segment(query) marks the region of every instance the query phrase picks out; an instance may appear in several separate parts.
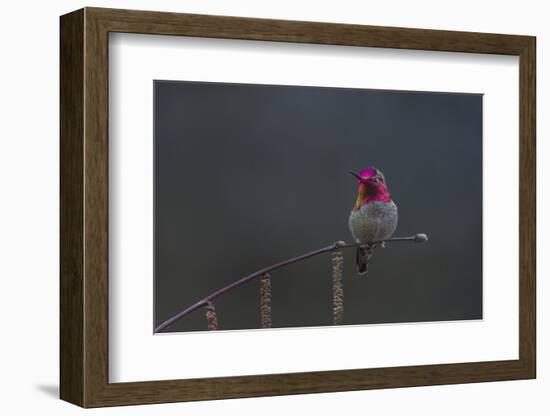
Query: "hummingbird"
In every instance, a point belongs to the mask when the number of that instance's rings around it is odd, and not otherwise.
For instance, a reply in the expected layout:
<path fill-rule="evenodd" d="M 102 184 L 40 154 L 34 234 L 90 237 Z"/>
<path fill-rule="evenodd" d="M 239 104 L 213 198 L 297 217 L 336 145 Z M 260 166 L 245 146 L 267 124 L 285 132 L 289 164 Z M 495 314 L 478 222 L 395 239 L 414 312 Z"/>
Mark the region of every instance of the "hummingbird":
<path fill-rule="evenodd" d="M 367 272 L 368 263 L 376 248 L 385 246 L 382 241 L 391 238 L 398 224 L 398 213 L 397 206 L 393 201 L 387 187 L 383 173 L 374 167 L 368 167 L 358 173 L 350 172 L 358 181 L 358 195 L 349 217 L 349 227 L 352 235 L 356 242 L 362 244 L 357 247 L 356 258 L 358 273 L 362 275 Z"/>

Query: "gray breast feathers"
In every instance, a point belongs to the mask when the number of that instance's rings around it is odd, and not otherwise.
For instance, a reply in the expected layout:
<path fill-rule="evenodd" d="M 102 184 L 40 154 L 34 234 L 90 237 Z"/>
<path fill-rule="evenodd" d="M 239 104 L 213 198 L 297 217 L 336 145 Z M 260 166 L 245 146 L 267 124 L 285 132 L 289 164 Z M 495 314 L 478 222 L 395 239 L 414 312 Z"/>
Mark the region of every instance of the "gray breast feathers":
<path fill-rule="evenodd" d="M 358 211 L 352 211 L 349 218 L 349 228 L 356 242 L 363 243 L 385 240 L 391 238 L 397 226 L 398 220 L 398 213 L 397 206 L 392 202 L 388 203 L 386 202 L 376 201 L 363 205 Z"/>

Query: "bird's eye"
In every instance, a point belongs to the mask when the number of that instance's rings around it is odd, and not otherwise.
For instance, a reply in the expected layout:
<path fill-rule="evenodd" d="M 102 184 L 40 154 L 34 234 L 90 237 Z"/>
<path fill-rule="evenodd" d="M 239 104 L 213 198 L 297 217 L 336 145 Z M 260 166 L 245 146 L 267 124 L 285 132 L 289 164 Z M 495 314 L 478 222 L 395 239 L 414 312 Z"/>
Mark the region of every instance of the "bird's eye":
<path fill-rule="evenodd" d="M 375 176 L 373 179 L 377 182 L 380 182 L 381 181 L 381 177 L 379 176 Z"/>

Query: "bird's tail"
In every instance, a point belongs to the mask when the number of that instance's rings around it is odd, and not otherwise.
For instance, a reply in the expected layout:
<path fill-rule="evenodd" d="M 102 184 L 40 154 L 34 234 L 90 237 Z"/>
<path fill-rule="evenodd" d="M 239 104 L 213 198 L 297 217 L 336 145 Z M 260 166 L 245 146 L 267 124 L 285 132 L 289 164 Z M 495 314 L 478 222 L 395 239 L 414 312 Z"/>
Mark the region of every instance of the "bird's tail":
<path fill-rule="evenodd" d="M 356 256 L 356 261 L 358 272 L 361 276 L 367 273 L 369 261 L 373 254 L 376 247 L 377 246 L 370 244 L 357 247 Z"/>

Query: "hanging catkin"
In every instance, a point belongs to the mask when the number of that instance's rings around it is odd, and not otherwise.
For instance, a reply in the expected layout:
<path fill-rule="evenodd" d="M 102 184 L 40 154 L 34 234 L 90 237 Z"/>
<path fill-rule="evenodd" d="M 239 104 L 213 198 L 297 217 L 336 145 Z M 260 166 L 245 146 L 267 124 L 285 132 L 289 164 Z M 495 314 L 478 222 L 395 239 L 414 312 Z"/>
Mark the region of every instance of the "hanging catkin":
<path fill-rule="evenodd" d="M 272 324 L 271 301 L 271 281 L 269 273 L 265 273 L 260 280 L 261 284 L 260 291 L 260 312 L 261 322 L 262 328 L 271 328 Z"/>
<path fill-rule="evenodd" d="M 217 330 L 218 328 L 218 321 L 215 308 L 213 304 L 209 301 L 207 304 L 206 309 L 206 316 L 208 328 L 208 330 Z"/>
<path fill-rule="evenodd" d="M 335 243 L 335 249 L 331 252 L 332 262 L 333 290 L 333 323 L 336 325 L 343 323 L 344 311 L 344 303 L 343 280 L 343 254 L 340 248 L 345 243 L 341 242 Z"/>

